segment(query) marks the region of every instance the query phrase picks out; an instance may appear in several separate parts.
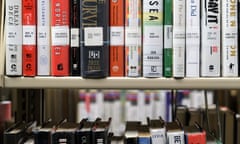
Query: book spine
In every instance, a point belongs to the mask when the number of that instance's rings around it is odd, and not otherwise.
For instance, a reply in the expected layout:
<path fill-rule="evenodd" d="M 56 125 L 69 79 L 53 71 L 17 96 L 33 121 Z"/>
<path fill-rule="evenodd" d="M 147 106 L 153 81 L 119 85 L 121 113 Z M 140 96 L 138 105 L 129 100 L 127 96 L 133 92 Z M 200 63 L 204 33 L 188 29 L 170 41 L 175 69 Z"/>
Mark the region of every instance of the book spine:
<path fill-rule="evenodd" d="M 186 77 L 199 77 L 200 75 L 200 1 L 198 0 L 186 0 Z"/>
<path fill-rule="evenodd" d="M 92 142 L 92 131 L 90 130 L 86 130 L 88 131 L 77 131 L 76 134 L 76 143 L 79 144 L 91 144 Z"/>
<path fill-rule="evenodd" d="M 175 132 L 167 132 L 167 143 L 170 144 L 184 144 L 185 143 L 184 138 L 184 132 L 182 131 L 177 131 Z"/>
<path fill-rule="evenodd" d="M 69 74 L 69 21 L 70 23 L 69 16 L 69 3 L 68 1 L 56 0 L 52 0 L 51 3 L 51 75 L 54 76 L 68 76 Z"/>
<path fill-rule="evenodd" d="M 180 78 L 184 77 L 185 75 L 185 35 L 186 30 L 185 27 L 185 23 L 186 18 L 185 14 L 186 8 L 185 6 L 186 2 L 185 0 L 174 0 L 173 5 L 173 45 L 173 77 Z"/>
<path fill-rule="evenodd" d="M 161 0 L 156 0 L 154 1 L 144 1 L 143 4 L 143 76 L 146 77 L 162 77 L 162 73 L 163 53 L 163 7 L 163 1 Z"/>
<path fill-rule="evenodd" d="M 125 20 L 124 13 L 124 1 L 119 1 L 111 0 L 110 3 L 110 76 L 124 76 L 124 63 L 124 39 L 124 18 Z"/>
<path fill-rule="evenodd" d="M 80 9 L 79 11 L 80 5 L 80 0 L 71 0 L 70 3 L 70 8 L 71 6 L 70 11 L 70 46 L 70 75 L 75 76 L 80 76 L 81 72 L 80 71 L 80 20 L 79 22 L 80 15 Z"/>
<path fill-rule="evenodd" d="M 166 138 L 165 133 L 166 135 L 166 129 L 164 128 L 161 128 L 157 129 L 150 129 L 151 136 L 151 140 L 152 144 L 160 144 L 158 143 L 165 144 L 166 142 Z"/>
<path fill-rule="evenodd" d="M 81 32 L 80 31 L 81 56 L 81 65 L 82 71 L 81 69 L 82 77 L 85 78 L 101 78 L 106 77 L 110 74 L 108 72 L 109 66 L 109 11 L 109 1 L 99 0 L 91 1 L 93 0 L 81 0 L 80 9 L 80 26 Z"/>
<path fill-rule="evenodd" d="M 126 17 L 125 22 L 125 69 L 126 76 L 133 77 L 140 77 L 142 72 L 141 63 L 142 46 L 142 42 L 141 24 L 142 23 L 141 16 L 141 11 L 142 13 L 141 6 L 141 0 L 126 0 L 125 7 L 125 13 Z"/>
<path fill-rule="evenodd" d="M 164 18 L 163 23 L 164 21 L 164 41 L 163 62 L 163 75 L 166 77 L 172 77 L 172 67 L 173 63 L 172 59 L 173 55 L 173 20 L 172 11 L 173 7 L 172 6 L 173 0 L 165 0 L 164 3 Z"/>
<path fill-rule="evenodd" d="M 37 23 L 37 75 L 50 75 L 50 4 L 49 0 L 37 0 Z"/>
<path fill-rule="evenodd" d="M 6 8 L 5 13 L 6 11 L 5 23 L 6 43 L 6 75 L 11 76 L 21 76 L 22 74 L 22 0 L 7 0 L 6 3 Z"/>
<path fill-rule="evenodd" d="M 201 1 L 202 10 L 201 31 L 201 76 L 206 76 L 219 77 L 220 75 L 220 21 L 220 1 L 204 0 Z"/>
<path fill-rule="evenodd" d="M 222 1 L 221 7 L 222 5 L 222 19 L 221 17 L 222 24 L 221 28 L 222 28 L 222 71 L 222 76 L 238 76 L 238 30 L 237 5 L 238 7 L 237 2 L 236 0 L 230 1 L 232 0 L 222 0 L 221 3 Z"/>
<path fill-rule="evenodd" d="M 23 40 L 22 53 L 22 62 L 23 72 L 23 76 L 35 76 L 36 74 L 36 69 L 37 65 L 36 61 L 36 25 L 37 21 L 36 12 L 36 1 L 34 0 L 29 0 L 31 1 L 25 0 L 23 0 L 22 3 L 22 15 L 23 13 L 22 19 L 23 31 L 22 36 Z"/>
<path fill-rule="evenodd" d="M 150 137 L 138 137 L 138 144 L 151 144 L 151 140 Z"/>

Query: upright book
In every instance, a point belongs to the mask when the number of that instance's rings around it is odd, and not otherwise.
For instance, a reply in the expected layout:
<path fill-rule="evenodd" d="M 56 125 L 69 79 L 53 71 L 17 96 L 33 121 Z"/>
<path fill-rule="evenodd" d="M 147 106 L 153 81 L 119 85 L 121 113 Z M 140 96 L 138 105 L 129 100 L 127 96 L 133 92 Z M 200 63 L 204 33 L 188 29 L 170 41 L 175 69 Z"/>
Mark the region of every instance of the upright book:
<path fill-rule="evenodd" d="M 237 0 L 232 0 L 234 1 L 228 0 L 222 0 L 221 3 L 222 15 L 221 22 L 222 38 L 221 36 L 222 52 L 222 77 L 231 76 L 237 77 L 238 75 L 238 7 L 237 9 L 238 4 Z"/>
<path fill-rule="evenodd" d="M 109 70 L 110 72 L 110 76 L 124 76 L 125 74 L 124 68 L 125 64 L 124 57 L 125 57 L 124 52 L 124 22 L 125 18 L 124 11 L 124 1 L 122 0 L 110 0 L 110 66 Z"/>
<path fill-rule="evenodd" d="M 11 76 L 21 76 L 22 74 L 22 0 L 6 0 L 5 14 L 6 14 L 5 20 L 5 24 L 6 48 L 6 75 Z"/>
<path fill-rule="evenodd" d="M 125 3 L 125 16 L 126 14 L 125 21 L 125 66 L 126 76 L 133 77 L 138 77 L 142 75 L 142 67 L 141 69 L 142 61 L 141 63 L 142 56 L 141 58 L 142 52 L 142 19 L 141 12 L 142 14 L 141 6 L 142 8 L 141 0 L 126 0 Z"/>
<path fill-rule="evenodd" d="M 70 69 L 70 75 L 73 76 L 80 76 L 81 72 L 80 71 L 80 20 L 79 22 L 80 14 L 80 9 L 79 11 L 80 5 L 80 0 L 70 0 L 70 36 L 70 65 L 69 63 Z"/>
<path fill-rule="evenodd" d="M 186 77 L 199 77 L 200 75 L 200 0 L 186 0 Z"/>
<path fill-rule="evenodd" d="M 50 75 L 50 4 L 49 0 L 37 0 L 37 75 Z"/>
<path fill-rule="evenodd" d="M 163 59 L 163 75 L 166 77 L 172 77 L 172 64 L 173 46 L 172 41 L 173 33 L 173 19 L 172 12 L 173 6 L 172 8 L 173 0 L 165 0 L 164 3 L 164 12 L 163 16 L 164 20 L 163 19 L 164 34 Z"/>
<path fill-rule="evenodd" d="M 23 17 L 22 15 L 23 35 L 22 37 L 23 39 L 22 56 L 23 76 L 36 76 L 37 72 L 37 55 L 36 36 L 36 31 L 37 17 L 37 13 L 36 8 L 37 10 L 37 4 L 36 0 L 23 0 L 22 3 L 22 11 Z"/>
<path fill-rule="evenodd" d="M 151 136 L 150 132 L 149 127 L 148 125 L 141 125 L 137 128 L 138 132 L 138 144 L 151 144 Z"/>
<path fill-rule="evenodd" d="M 184 133 L 186 142 L 185 140 L 185 142 L 188 144 L 206 144 L 206 132 L 202 130 L 202 129 L 195 126 L 196 125 L 190 125 L 192 126 L 188 126 L 184 127 Z"/>
<path fill-rule="evenodd" d="M 69 6 L 69 1 L 57 0 L 52 0 L 51 3 L 51 75 L 54 76 L 68 76 L 69 74 L 69 25 L 70 21 L 69 16 L 70 11 Z"/>
<path fill-rule="evenodd" d="M 81 28 L 80 36 L 81 58 L 81 69 L 82 67 L 81 73 L 83 78 L 101 78 L 105 77 L 109 75 L 109 19 L 109 1 L 103 0 L 81 0 L 80 3 L 80 30 Z"/>
<path fill-rule="evenodd" d="M 176 121 L 172 122 L 168 122 L 166 125 L 166 129 L 167 143 L 170 144 L 183 144 L 185 143 L 184 136 L 184 132 L 180 126 Z"/>
<path fill-rule="evenodd" d="M 166 142 L 166 135 L 165 137 L 166 131 L 165 122 L 161 119 L 149 119 L 148 122 L 149 127 L 151 136 L 151 143 L 153 144 L 157 144 L 161 143 L 165 144 Z"/>
<path fill-rule="evenodd" d="M 143 1 L 143 26 L 142 24 L 143 30 L 143 43 L 142 47 L 143 51 L 143 76 L 146 77 L 162 77 L 163 63 L 163 0 L 159 0 L 157 1 Z"/>
<path fill-rule="evenodd" d="M 221 14 L 220 5 L 220 1 L 204 0 L 202 0 L 201 3 L 201 72 L 201 76 L 206 77 L 219 77 L 220 75 L 220 35 L 221 37 L 220 31 L 221 27 L 220 26 L 221 21 L 220 12 Z"/>
<path fill-rule="evenodd" d="M 186 17 L 186 12 L 185 14 L 186 8 L 186 0 L 174 0 L 173 3 L 173 77 L 178 78 L 183 78 L 185 75 L 185 53 L 186 49 L 185 48 L 186 44 L 185 39 L 186 27 L 185 29 Z"/>

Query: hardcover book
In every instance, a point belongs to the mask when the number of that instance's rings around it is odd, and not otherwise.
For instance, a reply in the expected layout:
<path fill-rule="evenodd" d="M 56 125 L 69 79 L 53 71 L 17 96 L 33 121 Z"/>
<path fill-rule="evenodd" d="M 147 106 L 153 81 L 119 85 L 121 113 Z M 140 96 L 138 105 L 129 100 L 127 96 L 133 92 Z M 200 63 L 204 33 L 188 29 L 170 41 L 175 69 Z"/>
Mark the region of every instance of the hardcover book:
<path fill-rule="evenodd" d="M 149 119 L 148 122 L 149 127 L 151 136 L 151 143 L 153 144 L 157 144 L 161 143 L 165 144 L 166 142 L 166 131 L 165 122 L 161 119 Z"/>
<path fill-rule="evenodd" d="M 124 57 L 125 57 L 124 52 L 124 22 L 125 18 L 124 11 L 124 1 L 122 0 L 111 0 L 110 3 L 110 70 L 110 76 L 124 76 L 125 74 L 124 68 L 125 64 Z"/>
<path fill-rule="evenodd" d="M 142 8 L 141 0 L 126 0 L 125 7 L 125 16 L 126 14 L 125 21 L 125 70 L 126 76 L 133 77 L 140 77 L 142 74 L 142 70 L 141 65 L 142 65 L 141 61 L 142 57 L 141 58 L 142 52 L 142 31 L 141 33 L 142 25 L 141 12 L 142 14 L 141 6 Z"/>
<path fill-rule="evenodd" d="M 186 77 L 199 77 L 200 75 L 200 0 L 186 0 Z"/>
<path fill-rule="evenodd" d="M 220 5 L 220 1 L 204 0 L 202 0 L 201 3 L 201 54 L 201 76 L 206 77 L 219 77 L 220 75 L 220 39 L 221 33 L 220 35 L 221 24 L 220 26 L 221 21 L 220 12 L 221 14 Z"/>
<path fill-rule="evenodd" d="M 173 3 L 173 77 L 178 78 L 183 78 L 185 75 L 185 58 L 186 44 L 185 40 L 186 26 L 185 28 L 186 20 L 186 12 L 185 14 L 186 8 L 186 1 L 184 0 L 174 0 Z"/>
<path fill-rule="evenodd" d="M 170 144 L 183 144 L 185 143 L 184 136 L 184 132 L 180 126 L 176 121 L 172 122 L 168 122 L 166 125 L 166 129 L 167 143 Z"/>
<path fill-rule="evenodd" d="M 6 3 L 6 7 L 5 11 L 6 15 L 5 20 L 5 26 L 6 44 L 6 75 L 11 76 L 21 76 L 22 74 L 22 0 L 7 0 Z"/>
<path fill-rule="evenodd" d="M 221 3 L 222 15 L 221 22 L 222 20 L 221 26 L 222 38 L 221 42 L 222 46 L 222 76 L 224 77 L 228 76 L 232 76 L 237 77 L 238 75 L 238 11 L 237 9 L 238 3 L 236 0 L 232 1 L 226 0 L 222 0 Z"/>
<path fill-rule="evenodd" d="M 68 1 L 58 0 L 52 0 L 51 3 L 51 75 L 54 76 L 68 76 L 69 74 L 69 25 L 70 21 L 69 16 L 70 11 L 69 7 L 69 3 Z"/>
<path fill-rule="evenodd" d="M 184 132 L 186 143 L 191 144 L 206 144 L 206 132 L 202 130 L 201 129 L 196 127 L 195 125 L 191 125 L 191 126 L 184 127 Z"/>
<path fill-rule="evenodd" d="M 37 72 L 37 55 L 36 36 L 36 32 L 37 16 L 36 12 L 37 14 L 36 8 L 37 10 L 37 4 L 35 0 L 23 0 L 22 3 L 22 19 L 23 31 L 22 36 L 23 40 L 22 55 L 23 76 L 36 76 Z"/>
<path fill-rule="evenodd" d="M 173 55 L 173 15 L 172 17 L 173 13 L 172 11 L 173 9 L 172 3 L 173 5 L 173 0 L 165 0 L 164 3 L 164 15 L 163 13 L 164 21 L 163 19 L 164 27 L 164 41 L 163 62 L 163 75 L 166 77 L 172 77 L 172 71 L 173 59 L 172 61 Z"/>
<path fill-rule="evenodd" d="M 37 0 L 37 75 L 50 75 L 50 4 L 49 0 Z"/>
<path fill-rule="evenodd" d="M 162 64 L 163 66 L 163 2 L 162 0 L 158 0 L 156 1 L 143 1 L 143 26 L 142 24 L 143 30 L 143 43 L 142 47 L 143 51 L 143 76 L 146 77 L 162 77 L 162 73 L 163 69 Z"/>
<path fill-rule="evenodd" d="M 80 27 L 81 31 L 80 33 L 81 61 L 81 74 L 83 78 L 101 78 L 105 77 L 109 75 L 109 11 L 109 1 L 103 0 L 94 0 L 96 1 L 88 0 L 81 0 L 80 3 Z"/>
<path fill-rule="evenodd" d="M 80 68 L 80 20 L 79 22 L 80 14 L 80 9 L 79 11 L 80 5 L 80 0 L 71 0 L 70 3 L 70 65 L 69 63 L 70 69 L 70 75 L 73 76 L 80 76 L 81 73 Z"/>

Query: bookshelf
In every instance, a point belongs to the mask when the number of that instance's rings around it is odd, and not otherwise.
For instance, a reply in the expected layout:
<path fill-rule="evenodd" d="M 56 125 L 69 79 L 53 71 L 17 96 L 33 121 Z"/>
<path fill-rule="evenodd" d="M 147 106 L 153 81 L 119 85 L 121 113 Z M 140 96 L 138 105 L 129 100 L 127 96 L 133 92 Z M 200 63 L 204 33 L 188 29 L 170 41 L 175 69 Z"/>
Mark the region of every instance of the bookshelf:
<path fill-rule="evenodd" d="M 3 76 L 3 87 L 8 88 L 79 88 L 92 89 L 90 88 L 97 89 L 240 89 L 240 78 L 227 78 L 223 77 L 213 78 L 186 78 L 182 79 L 166 78 L 145 78 L 115 77 L 110 77 L 103 79 L 84 79 L 81 77 L 37 77 L 11 77 Z"/>

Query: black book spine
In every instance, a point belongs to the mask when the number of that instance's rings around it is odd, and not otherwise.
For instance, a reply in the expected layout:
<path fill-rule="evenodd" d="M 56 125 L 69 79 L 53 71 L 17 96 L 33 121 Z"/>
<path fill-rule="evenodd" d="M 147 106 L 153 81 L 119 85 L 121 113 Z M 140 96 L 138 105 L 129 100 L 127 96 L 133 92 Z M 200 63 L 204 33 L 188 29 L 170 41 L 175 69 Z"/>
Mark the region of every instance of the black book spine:
<path fill-rule="evenodd" d="M 80 19 L 80 0 L 70 0 L 70 33 L 71 37 L 70 42 L 70 75 L 73 76 L 79 76 L 81 75 L 80 66 Z"/>
<path fill-rule="evenodd" d="M 75 132 L 57 132 L 53 134 L 52 137 L 51 142 L 52 140 L 52 144 L 75 144 Z"/>
<path fill-rule="evenodd" d="M 49 144 L 50 142 L 50 135 L 51 137 L 50 132 L 39 132 L 35 133 L 35 137 L 34 135 L 35 140 L 35 144 Z"/>
<path fill-rule="evenodd" d="M 109 66 L 109 1 L 105 0 L 81 0 L 80 7 L 80 33 L 81 61 L 81 73 L 83 78 L 103 78 L 108 76 L 109 72 L 108 68 Z"/>
<path fill-rule="evenodd" d="M 91 143 L 92 139 L 91 135 L 92 135 L 91 131 L 77 131 L 76 134 L 76 143 L 79 144 L 93 144 Z"/>
<path fill-rule="evenodd" d="M 105 131 L 94 131 L 92 134 L 92 138 L 93 142 L 91 143 L 96 144 L 108 144 L 108 133 L 105 129 Z"/>

